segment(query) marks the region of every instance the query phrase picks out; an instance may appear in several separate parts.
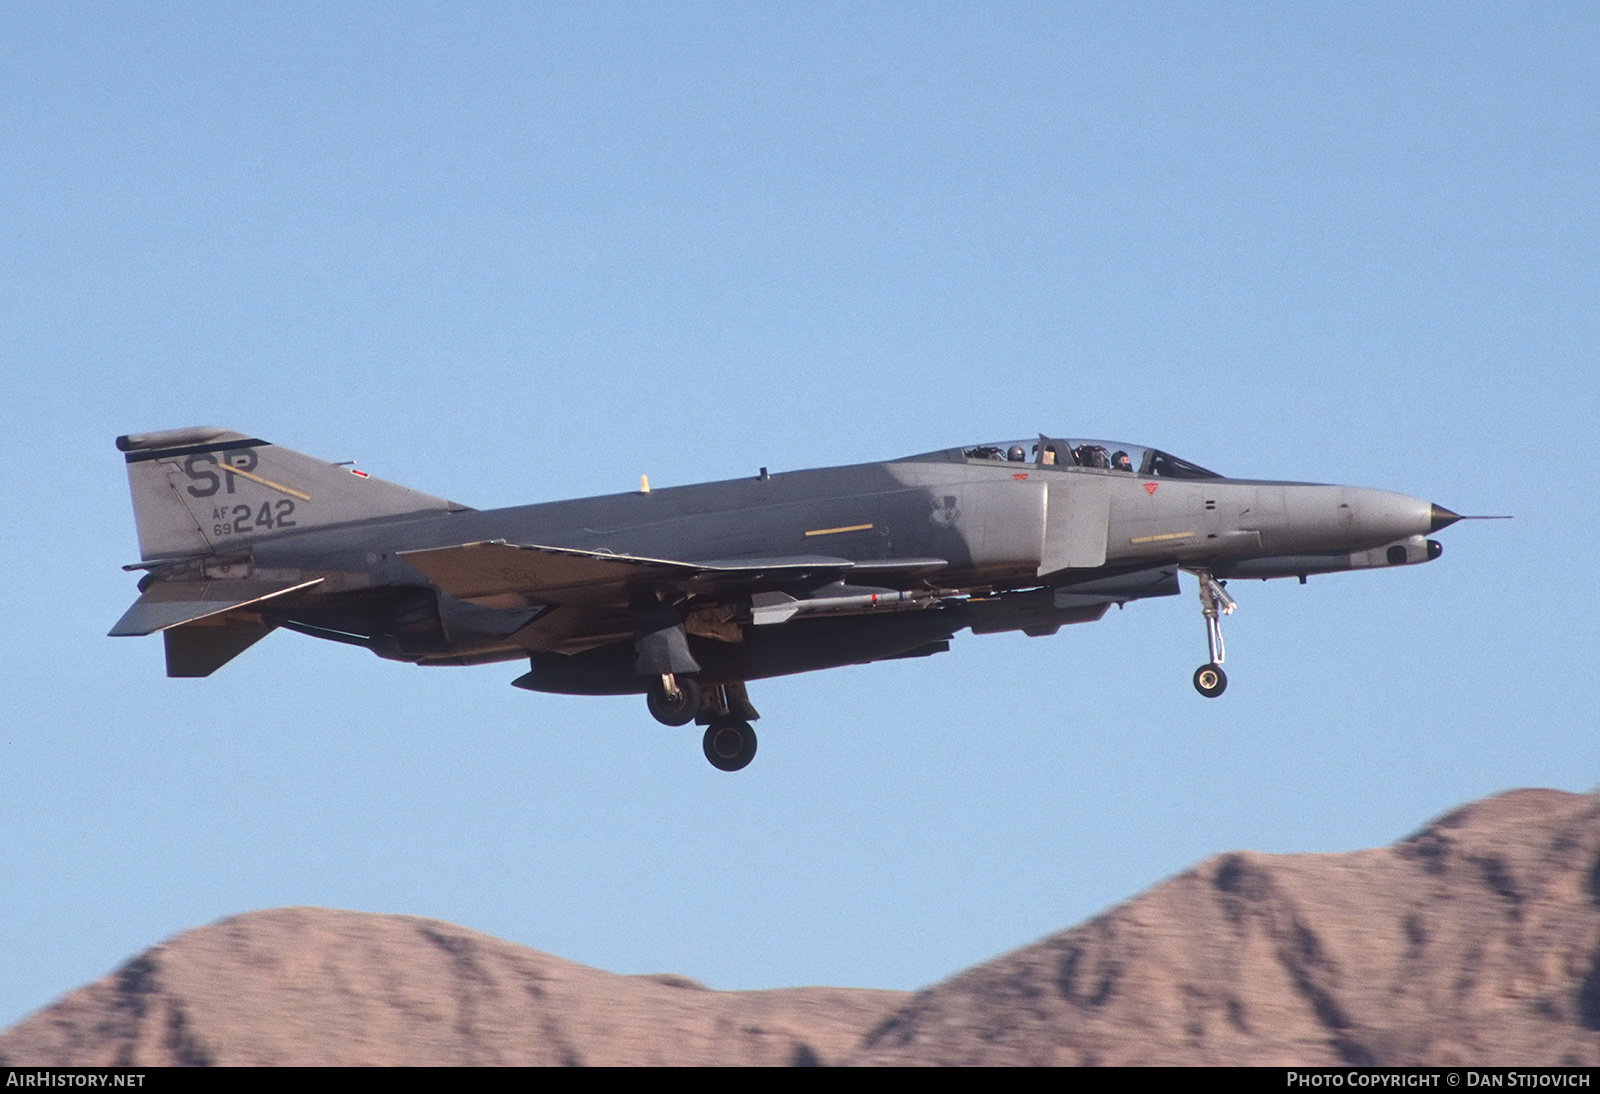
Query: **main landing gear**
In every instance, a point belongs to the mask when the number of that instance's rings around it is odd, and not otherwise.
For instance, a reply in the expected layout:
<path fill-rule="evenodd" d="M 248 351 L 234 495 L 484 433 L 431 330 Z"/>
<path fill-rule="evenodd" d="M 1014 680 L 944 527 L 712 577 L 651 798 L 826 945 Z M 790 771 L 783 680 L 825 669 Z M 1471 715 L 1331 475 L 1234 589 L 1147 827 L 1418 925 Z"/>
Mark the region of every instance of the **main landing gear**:
<path fill-rule="evenodd" d="M 1227 687 L 1227 677 L 1221 666 L 1225 656 L 1220 626 L 1220 616 L 1230 614 L 1235 610 L 1236 604 L 1209 570 L 1192 570 L 1198 581 L 1202 612 L 1206 622 L 1210 661 L 1196 670 L 1193 680 L 1196 690 L 1205 697 L 1214 698 L 1220 696 Z"/>
<path fill-rule="evenodd" d="M 651 714 L 657 721 L 669 726 L 682 726 L 694 721 L 700 711 L 702 700 L 699 683 L 691 676 L 666 673 L 651 682 L 646 695 L 647 706 Z"/>
<path fill-rule="evenodd" d="M 757 737 L 749 722 L 760 717 L 749 701 L 743 682 L 703 687 L 694 677 L 684 674 L 665 673 L 652 680 L 646 694 L 647 707 L 654 718 L 665 725 L 680 726 L 696 721 L 708 725 L 703 738 L 703 751 L 708 761 L 719 770 L 731 772 L 741 770 L 751 762 L 757 750 Z"/>
<path fill-rule="evenodd" d="M 756 754 L 757 738 L 750 724 L 736 717 L 724 715 L 713 719 L 703 736 L 703 751 L 708 761 L 719 770 L 731 772 L 740 770 L 749 764 Z"/>

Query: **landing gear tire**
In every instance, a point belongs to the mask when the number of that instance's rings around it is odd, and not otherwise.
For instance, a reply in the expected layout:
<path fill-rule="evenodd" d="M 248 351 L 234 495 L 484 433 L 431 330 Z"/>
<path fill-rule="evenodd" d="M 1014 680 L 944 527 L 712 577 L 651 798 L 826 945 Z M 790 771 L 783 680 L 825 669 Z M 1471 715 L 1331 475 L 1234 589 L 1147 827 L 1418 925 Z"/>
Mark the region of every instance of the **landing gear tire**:
<path fill-rule="evenodd" d="M 664 680 L 653 681 L 647 692 L 647 706 L 652 716 L 660 723 L 670 726 L 682 726 L 694 720 L 701 708 L 701 693 L 697 681 L 687 676 L 676 676 L 675 683 L 677 693 L 675 697 L 668 694 Z"/>
<path fill-rule="evenodd" d="M 1214 663 L 1209 663 L 1196 670 L 1193 679 L 1194 686 L 1201 695 L 1210 698 L 1218 697 L 1225 691 L 1227 684 L 1227 678 L 1222 668 Z"/>
<path fill-rule="evenodd" d="M 706 758 L 718 770 L 730 772 L 741 770 L 749 764 L 756 753 L 757 743 L 755 732 L 748 723 L 736 718 L 717 718 L 708 726 L 703 739 L 703 747 Z"/>

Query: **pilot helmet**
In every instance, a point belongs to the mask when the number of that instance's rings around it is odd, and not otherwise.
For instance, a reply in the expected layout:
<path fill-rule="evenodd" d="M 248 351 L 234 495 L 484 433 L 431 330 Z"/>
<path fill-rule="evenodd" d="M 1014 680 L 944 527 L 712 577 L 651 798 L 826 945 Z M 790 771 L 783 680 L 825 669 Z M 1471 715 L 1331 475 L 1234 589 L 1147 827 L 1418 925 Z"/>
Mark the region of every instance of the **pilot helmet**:
<path fill-rule="evenodd" d="M 1021 462 L 1025 460 L 1025 452 L 1024 447 L 1020 444 L 1014 444 L 1008 450 L 1007 455 L 1007 459 L 1012 462 Z"/>

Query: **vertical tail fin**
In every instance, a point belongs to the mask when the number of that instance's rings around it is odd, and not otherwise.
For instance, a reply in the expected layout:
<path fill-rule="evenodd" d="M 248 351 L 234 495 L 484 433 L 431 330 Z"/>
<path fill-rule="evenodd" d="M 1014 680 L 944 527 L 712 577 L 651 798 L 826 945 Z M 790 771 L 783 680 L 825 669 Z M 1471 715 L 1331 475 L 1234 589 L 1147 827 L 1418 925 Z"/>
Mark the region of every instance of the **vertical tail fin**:
<path fill-rule="evenodd" d="M 413 513 L 463 510 L 464 506 L 310 457 L 243 434 L 212 427 L 196 428 L 117 437 L 116 445 L 125 455 L 142 559 L 146 561 L 209 554 L 293 530 Z"/>

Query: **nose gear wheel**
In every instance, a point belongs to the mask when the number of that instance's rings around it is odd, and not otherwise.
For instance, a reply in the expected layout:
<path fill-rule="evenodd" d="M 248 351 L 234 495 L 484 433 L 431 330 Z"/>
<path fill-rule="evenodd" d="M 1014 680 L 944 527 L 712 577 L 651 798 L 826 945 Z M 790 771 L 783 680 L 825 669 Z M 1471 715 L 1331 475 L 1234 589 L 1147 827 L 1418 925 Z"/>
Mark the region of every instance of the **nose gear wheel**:
<path fill-rule="evenodd" d="M 1227 678 L 1222 668 L 1214 663 L 1210 663 L 1197 669 L 1193 678 L 1194 686 L 1201 695 L 1211 698 L 1221 695 L 1227 686 Z"/>

